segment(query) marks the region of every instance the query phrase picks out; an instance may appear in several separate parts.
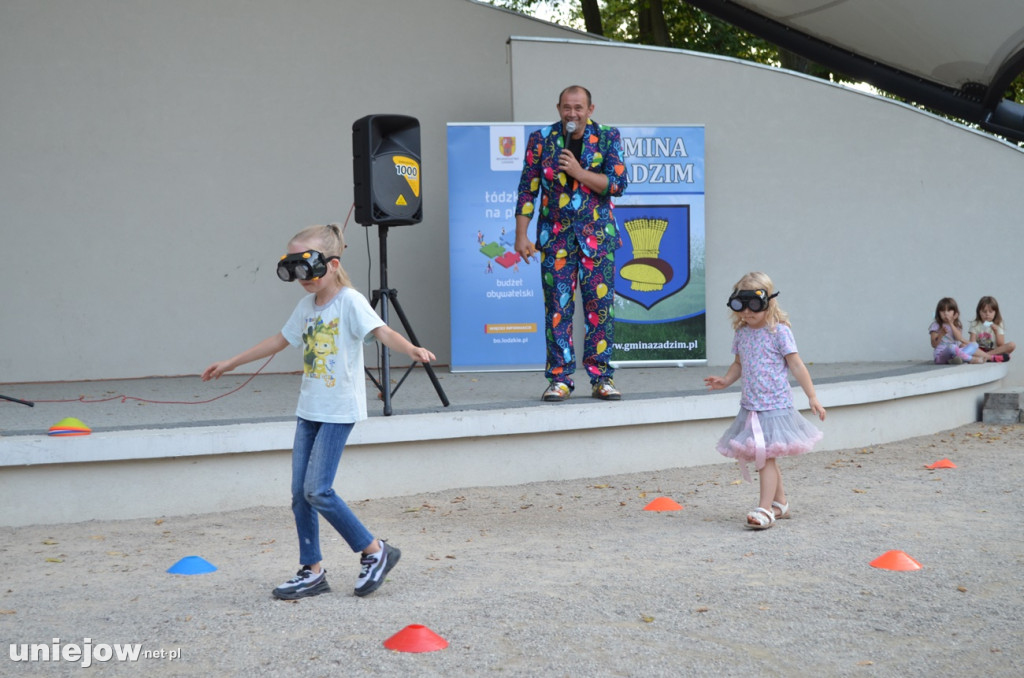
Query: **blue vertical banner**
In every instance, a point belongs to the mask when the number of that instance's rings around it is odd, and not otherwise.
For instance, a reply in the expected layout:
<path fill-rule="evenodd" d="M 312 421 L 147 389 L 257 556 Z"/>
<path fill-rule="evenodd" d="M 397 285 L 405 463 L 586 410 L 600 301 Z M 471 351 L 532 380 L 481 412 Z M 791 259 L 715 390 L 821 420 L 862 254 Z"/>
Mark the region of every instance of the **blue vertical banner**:
<path fill-rule="evenodd" d="M 703 126 L 658 126 L 654 127 L 620 127 L 630 182 L 625 194 L 616 201 L 615 217 L 622 237 L 622 246 L 616 253 L 616 322 L 613 365 L 704 364 L 706 359 L 705 235 L 705 131 Z"/>
<path fill-rule="evenodd" d="M 526 263 L 514 250 L 516 193 L 522 168 L 527 131 L 523 125 L 450 124 L 448 128 L 449 208 L 449 256 L 451 303 L 452 371 L 525 370 L 543 369 L 545 357 L 543 301 L 541 291 L 539 262 Z"/>
<path fill-rule="evenodd" d="M 616 253 L 615 366 L 701 363 L 706 361 L 704 247 L 704 126 L 660 126 L 656 127 L 619 127 L 630 181 L 626 194 L 616 200 L 615 214 L 623 245 Z M 528 264 L 514 251 L 516 194 L 527 136 L 543 124 L 453 124 L 448 124 L 450 294 L 451 302 L 452 371 L 542 370 L 545 356 L 543 303 L 538 260 Z M 536 236 L 534 222 L 529 235 Z"/>

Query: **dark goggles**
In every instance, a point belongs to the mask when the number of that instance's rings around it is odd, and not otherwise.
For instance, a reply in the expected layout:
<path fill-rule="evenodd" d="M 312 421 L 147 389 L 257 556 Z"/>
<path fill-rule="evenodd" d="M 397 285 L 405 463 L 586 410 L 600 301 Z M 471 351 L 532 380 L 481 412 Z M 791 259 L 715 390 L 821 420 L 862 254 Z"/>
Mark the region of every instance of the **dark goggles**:
<path fill-rule="evenodd" d="M 770 299 L 775 298 L 780 293 L 776 292 L 769 296 L 766 290 L 757 289 L 759 290 L 744 290 L 734 291 L 727 303 L 728 307 L 735 312 L 739 312 L 746 308 L 755 313 L 765 310 L 768 306 Z"/>
<path fill-rule="evenodd" d="M 282 281 L 289 282 L 297 279 L 302 281 L 315 280 L 326 274 L 328 269 L 328 263 L 332 260 L 340 259 L 336 256 L 326 257 L 320 252 L 313 250 L 308 250 L 304 252 L 286 255 L 281 258 L 277 266 L 277 275 Z"/>

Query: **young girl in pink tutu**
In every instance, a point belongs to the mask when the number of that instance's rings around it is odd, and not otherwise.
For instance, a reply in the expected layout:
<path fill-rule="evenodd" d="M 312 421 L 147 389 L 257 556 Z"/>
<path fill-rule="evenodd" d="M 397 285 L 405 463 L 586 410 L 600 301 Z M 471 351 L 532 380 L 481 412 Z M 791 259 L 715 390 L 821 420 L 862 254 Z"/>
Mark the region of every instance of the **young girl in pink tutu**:
<path fill-rule="evenodd" d="M 827 413 L 818 400 L 809 372 L 799 356 L 786 313 L 779 308 L 772 282 L 765 273 L 751 272 L 737 282 L 727 304 L 732 311 L 735 332 L 732 349 L 736 357 L 724 376 L 710 376 L 705 379 L 706 386 L 713 390 L 725 389 L 743 376 L 739 414 L 716 445 L 718 452 L 739 461 L 745 479 L 750 480 L 746 464 L 753 461 L 759 473 L 760 487 L 760 505 L 746 515 L 745 527 L 757 530 L 770 528 L 778 519 L 791 517 L 789 507 L 776 457 L 807 453 L 822 436 L 821 432 L 804 418 L 794 407 L 788 375 L 792 374 L 807 396 L 811 410 L 824 422 Z"/>

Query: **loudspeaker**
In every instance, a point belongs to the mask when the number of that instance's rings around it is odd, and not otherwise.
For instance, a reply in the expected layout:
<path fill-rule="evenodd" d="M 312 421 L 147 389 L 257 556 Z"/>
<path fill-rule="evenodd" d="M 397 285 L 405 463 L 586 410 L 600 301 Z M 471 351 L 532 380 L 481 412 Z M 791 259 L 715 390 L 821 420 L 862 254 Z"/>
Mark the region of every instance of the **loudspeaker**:
<path fill-rule="evenodd" d="M 403 115 L 378 115 L 365 116 L 353 123 L 353 165 L 355 212 L 355 221 L 364 226 L 376 225 L 391 226 L 416 224 L 422 220 L 419 121 L 415 118 Z"/>

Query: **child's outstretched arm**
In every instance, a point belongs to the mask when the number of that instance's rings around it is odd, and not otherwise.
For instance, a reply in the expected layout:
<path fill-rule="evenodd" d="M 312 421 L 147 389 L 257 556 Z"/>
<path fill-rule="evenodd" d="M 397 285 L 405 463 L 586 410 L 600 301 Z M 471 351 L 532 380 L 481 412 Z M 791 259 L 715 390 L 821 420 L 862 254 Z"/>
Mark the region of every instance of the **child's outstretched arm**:
<path fill-rule="evenodd" d="M 817 399 L 816 394 L 809 372 L 798 353 L 790 353 L 785 356 L 786 363 L 791 373 L 803 390 L 808 399 L 810 407 L 814 413 L 818 415 L 820 420 L 824 421 L 826 417 L 826 410 Z"/>
<path fill-rule="evenodd" d="M 249 349 L 227 360 L 216 362 L 205 369 L 201 376 L 202 380 L 218 379 L 223 374 L 250 362 L 273 355 L 288 346 L 288 341 L 279 333 L 266 339 Z"/>
<path fill-rule="evenodd" d="M 383 325 L 371 331 L 375 338 L 390 349 L 404 353 L 414 360 L 423 363 L 427 363 L 436 360 L 436 356 L 430 351 L 421 347 L 415 346 L 400 334 L 396 332 L 386 325 Z"/>
<path fill-rule="evenodd" d="M 712 390 L 718 390 L 726 388 L 735 382 L 742 374 L 742 369 L 738 354 L 734 361 L 730 366 L 724 376 L 710 376 L 705 378 L 704 382 L 707 387 Z"/>

